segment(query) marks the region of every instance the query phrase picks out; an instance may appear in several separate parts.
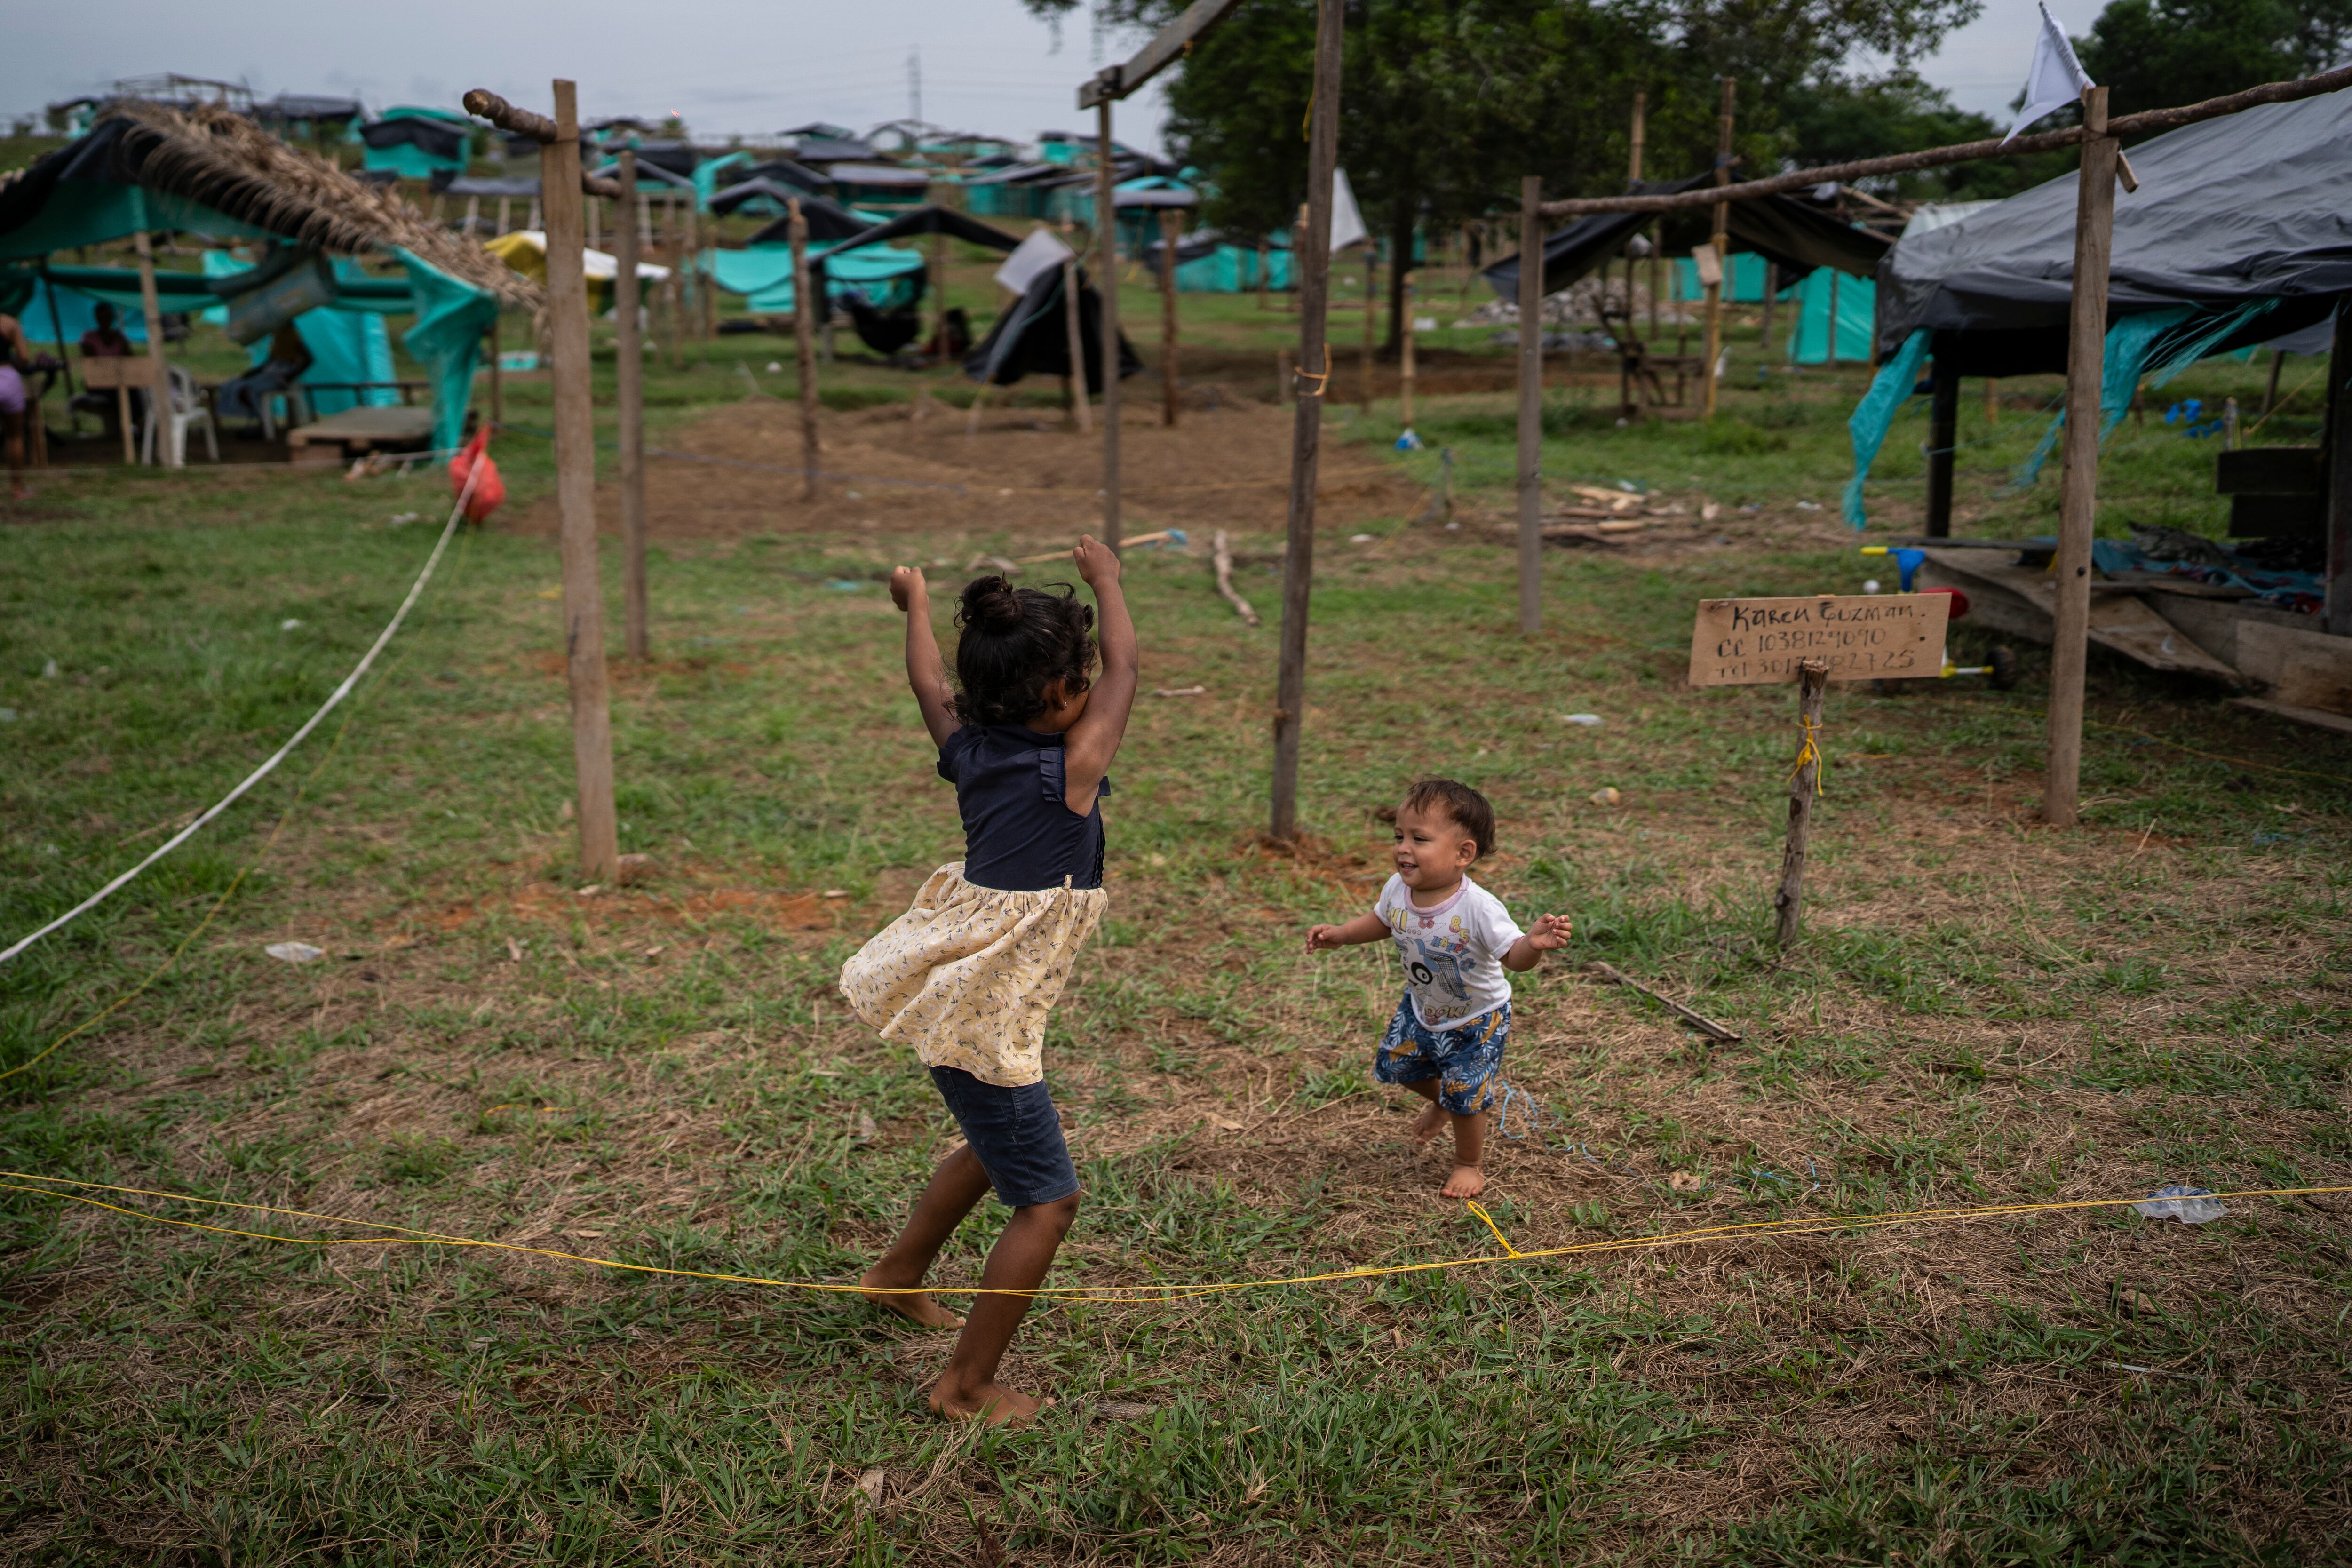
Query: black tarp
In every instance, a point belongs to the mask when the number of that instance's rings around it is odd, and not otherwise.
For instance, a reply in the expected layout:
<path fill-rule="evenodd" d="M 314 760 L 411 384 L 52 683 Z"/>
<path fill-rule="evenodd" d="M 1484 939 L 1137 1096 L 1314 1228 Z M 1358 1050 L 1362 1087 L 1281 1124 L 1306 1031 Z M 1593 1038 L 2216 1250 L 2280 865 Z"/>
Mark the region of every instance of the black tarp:
<path fill-rule="evenodd" d="M 716 192 L 706 205 L 710 212 L 726 216 L 757 198 L 765 197 L 788 212 L 791 201 L 799 200 L 809 219 L 812 239 L 831 242 L 862 231 L 871 226 L 829 200 L 808 190 L 765 178 L 753 178 L 736 183 Z M 837 233 L 825 226 L 837 224 Z"/>
<path fill-rule="evenodd" d="M 1212 256 L 1229 242 L 1220 230 L 1200 230 L 1180 237 L 1176 244 L 1175 261 L 1180 266 Z M 1162 242 L 1154 238 L 1144 245 L 1141 259 L 1145 269 L 1156 275 L 1161 267 Z"/>
<path fill-rule="evenodd" d="M 803 192 L 822 194 L 831 190 L 835 183 L 828 176 L 791 159 L 774 158 L 748 167 L 730 172 L 732 177 L 740 181 L 766 180 L 776 184 L 798 186 Z"/>
<path fill-rule="evenodd" d="M 1786 283 L 1825 265 L 1857 277 L 1870 277 L 1891 244 L 1882 237 L 1854 227 L 1793 197 L 1775 195 L 1728 204 L 1727 226 L 1734 250 L 1756 252 L 1779 268 Z M 1658 217 L 1654 213 L 1591 214 L 1546 238 L 1544 294 L 1565 289 L 1620 252 L 1626 242 Z M 1518 286 L 1518 258 L 1516 253 L 1485 268 L 1482 274 L 1501 299 L 1517 300 Z M 1706 184 L 1713 176 L 1704 172 L 1675 182 L 1636 182 L 1628 194 L 1650 195 L 1677 195 Z"/>
<path fill-rule="evenodd" d="M 2294 102 L 2264 106 L 2177 130 L 2130 149 L 2141 188 L 2135 195 L 2117 190 L 2109 287 L 2111 318 L 2182 304 L 2222 309 L 2264 299 L 2282 302 L 2214 352 L 2275 338 L 2324 318 L 2352 287 L 2352 214 L 2347 214 L 2344 175 L 2352 138 L 2352 89 Z M 1899 243 L 1877 269 L 1876 342 L 1890 356 L 1913 331 L 1927 327 L 1959 374 L 1998 375 L 2063 371 L 2078 178 L 2070 173 L 1955 223 Z"/>
<path fill-rule="evenodd" d="M 951 208 L 925 205 L 878 225 L 866 225 L 846 237 L 841 248 L 856 248 L 916 235 L 942 233 L 1005 253 L 1021 244 L 1021 237 L 981 222 Z M 789 219 L 781 219 L 753 235 L 748 244 L 757 245 L 784 242 L 789 240 Z"/>
<path fill-rule="evenodd" d="M 363 143 L 370 148 L 384 149 L 401 145 L 414 145 L 435 159 L 457 159 L 465 156 L 471 132 L 467 126 L 426 116 L 403 115 L 374 121 L 361 127 L 359 134 Z"/>
<path fill-rule="evenodd" d="M 1052 267 L 1040 271 L 1014 306 L 1000 314 L 990 331 L 963 362 L 966 375 L 989 385 L 1009 385 L 1032 374 L 1060 376 L 1071 374 L 1064 286 L 1065 268 Z M 1081 353 L 1086 388 L 1091 395 L 1101 392 L 1100 300 L 1081 268 L 1079 300 Z M 1122 331 L 1119 342 L 1119 376 L 1123 380 L 1142 371 L 1143 365 Z"/>
<path fill-rule="evenodd" d="M 840 297 L 840 301 L 851 318 L 856 333 L 867 347 L 887 357 L 913 342 L 922 331 L 919 307 L 921 277 L 918 276 L 918 297 L 887 312 L 878 310 L 855 290 Z"/>

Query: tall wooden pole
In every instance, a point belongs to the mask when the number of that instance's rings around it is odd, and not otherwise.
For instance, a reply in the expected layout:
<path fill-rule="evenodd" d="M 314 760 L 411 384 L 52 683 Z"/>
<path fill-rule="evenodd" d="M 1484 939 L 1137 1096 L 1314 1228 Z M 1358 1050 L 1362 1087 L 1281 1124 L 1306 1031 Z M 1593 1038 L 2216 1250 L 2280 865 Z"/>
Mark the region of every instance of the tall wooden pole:
<path fill-rule="evenodd" d="M 1960 385 L 1950 354 L 1938 354 L 1933 366 L 1924 532 L 1931 538 L 1950 536 L 1956 472 L 1957 429 Z"/>
<path fill-rule="evenodd" d="M 1704 414 L 1711 418 L 1717 410 L 1718 384 L 1716 371 L 1722 352 L 1721 314 L 1723 289 L 1731 273 L 1727 247 L 1727 202 L 1714 203 L 1711 242 L 1718 266 L 1720 281 L 1706 286 L 1705 360 L 1701 374 L 1704 379 Z M 1735 79 L 1723 78 L 1715 183 L 1719 187 L 1730 184 L 1734 128 Z"/>
<path fill-rule="evenodd" d="M 816 372 L 815 318 L 823 309 L 817 299 L 807 258 L 808 225 L 798 196 L 789 199 L 789 228 L 794 295 L 794 328 L 803 478 L 802 499 L 808 503 L 817 500 L 819 477 L 818 390 Z"/>
<path fill-rule="evenodd" d="M 2327 368 L 2322 448 L 2326 465 L 2322 527 L 2324 540 L 2322 629 L 2332 636 L 2352 636 L 2352 325 L 2338 310 Z M 2273 351 L 2271 394 L 2265 399 L 2266 408 L 2275 405 L 2279 355 Z"/>
<path fill-rule="evenodd" d="M 1162 383 L 1163 382 L 1163 424 L 1171 428 L 1179 423 L 1179 321 L 1176 272 L 1176 251 L 1183 214 L 1174 208 L 1162 211 L 1160 222 L 1162 247 L 1160 279 L 1163 304 Z"/>
<path fill-rule="evenodd" d="M 1119 447 L 1120 421 L 1118 228 L 1116 212 L 1112 99 L 1105 96 L 1097 105 L 1097 229 L 1098 318 L 1103 386 L 1101 390 L 1104 437 L 1102 542 L 1117 551 L 1122 536 Z"/>
<path fill-rule="evenodd" d="M 642 663 L 650 658 L 643 445 L 643 362 L 637 234 L 627 216 L 634 210 L 637 182 L 635 150 L 625 147 L 618 154 L 618 218 L 614 234 L 615 258 L 616 376 L 615 392 L 625 565 L 625 623 L 627 658 Z"/>
<path fill-rule="evenodd" d="M 1646 90 L 1637 89 L 1634 95 L 1632 118 L 1628 181 L 1629 188 L 1643 178 L 1645 141 Z"/>
<path fill-rule="evenodd" d="M 1067 379 L 1071 391 L 1072 407 L 1079 432 L 1091 433 L 1086 361 L 1083 349 L 1081 300 L 1082 276 L 1076 255 L 1066 258 L 1063 263 L 1066 331 L 1071 374 Z"/>
<path fill-rule="evenodd" d="M 1784 947 L 1795 941 L 1801 923 L 1811 810 L 1819 791 L 1821 759 L 1819 739 L 1828 673 L 1825 660 L 1806 658 L 1799 665 L 1799 702 L 1801 731 L 1804 737 L 1798 765 L 1790 776 L 1787 834 L 1781 879 L 1775 897 L 1777 945 Z"/>
<path fill-rule="evenodd" d="M 2069 327 L 2060 538 L 2054 567 L 2056 591 L 2042 816 L 2054 826 L 2073 826 L 2077 820 L 2092 544 L 2095 523 L 2098 437 L 2118 142 L 2107 133 L 2107 89 L 2094 86 L 2084 93 L 2084 124 Z"/>
<path fill-rule="evenodd" d="M 1305 706 L 1305 668 L 1312 580 L 1320 429 L 1330 369 L 1328 326 L 1331 220 L 1340 97 L 1344 0 L 1318 0 L 1316 48 L 1309 123 L 1307 212 L 1293 256 L 1301 330 L 1288 502 L 1274 744 L 1270 835 L 1286 843 L 1296 835 L 1300 745 Z"/>
<path fill-rule="evenodd" d="M 1369 416 L 1372 403 L 1377 312 L 1377 246 L 1369 237 L 1364 241 L 1364 300 L 1360 390 L 1358 404 L 1360 414 Z"/>
<path fill-rule="evenodd" d="M 1520 632 L 1531 635 L 1540 629 L 1541 609 L 1540 569 L 1542 329 L 1541 311 L 1545 263 L 1540 176 L 1523 176 L 1519 258 L 1517 460 Z"/>
<path fill-rule="evenodd" d="M 183 466 L 170 438 L 169 382 L 158 291 L 150 236 L 143 228 L 133 235 L 141 291 L 150 377 L 148 423 L 157 444 L 156 461 L 168 468 Z"/>
<path fill-rule="evenodd" d="M 542 151 L 542 184 L 563 607 L 578 799 L 576 805 L 582 874 L 594 882 L 611 881 L 617 874 L 617 833 L 594 506 L 595 458 L 575 84 L 560 79 L 553 83 L 556 136 Z"/>
<path fill-rule="evenodd" d="M 680 273 L 681 300 L 687 319 L 679 332 L 682 351 L 684 339 L 699 339 L 705 288 L 699 271 L 698 199 L 690 192 L 685 199 L 684 244 Z"/>
<path fill-rule="evenodd" d="M 1416 329 L 1413 312 L 1417 304 L 1413 273 L 1408 272 L 1401 283 L 1403 313 L 1401 338 L 1400 416 L 1402 428 L 1410 432 L 1414 423 L 1414 396 L 1416 375 Z"/>

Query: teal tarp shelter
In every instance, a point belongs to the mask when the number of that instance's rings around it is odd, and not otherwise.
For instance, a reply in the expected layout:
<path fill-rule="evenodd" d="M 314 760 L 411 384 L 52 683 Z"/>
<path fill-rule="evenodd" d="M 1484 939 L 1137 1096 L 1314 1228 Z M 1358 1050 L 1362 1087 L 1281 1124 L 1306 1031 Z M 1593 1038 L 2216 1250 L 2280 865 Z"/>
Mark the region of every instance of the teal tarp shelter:
<path fill-rule="evenodd" d="M 1829 362 L 1832 302 L 1836 316 L 1835 357 L 1841 363 L 1867 363 L 1872 359 L 1876 292 L 1873 280 L 1843 275 L 1833 268 L 1821 268 L 1807 275 L 1794 289 L 1784 292 L 1783 299 L 1793 295 L 1798 307 L 1787 350 L 1789 362 L 1801 364 L 1822 364 Z"/>
<path fill-rule="evenodd" d="M 828 301 L 856 289 L 877 309 L 887 311 L 917 297 L 926 263 L 921 254 L 885 245 L 869 245 L 854 249 L 812 253 L 813 259 L 822 255 Z M 759 314 L 789 314 L 794 310 L 791 247 L 771 244 L 704 252 L 699 263 L 702 272 L 715 277 L 719 289 L 745 297 L 748 310 Z"/>
<path fill-rule="evenodd" d="M 1180 259 L 1175 273 L 1178 292 L 1253 292 L 1259 288 L 1259 257 L 1257 251 L 1238 246 L 1220 244 L 1207 255 L 1192 259 Z M 1291 253 L 1286 245 L 1270 248 L 1265 258 L 1265 286 L 1277 292 L 1292 288 Z"/>
<path fill-rule="evenodd" d="M 1731 255 L 1723 300 L 1733 303 L 1759 303 L 1764 300 L 1767 287 L 1768 258 L 1754 252 L 1736 252 Z M 1672 265 L 1672 292 L 1675 300 L 1696 301 L 1705 298 L 1695 262 L 1688 257 L 1674 258 Z"/>
<path fill-rule="evenodd" d="M 313 411 L 322 416 L 357 406 L 392 406 L 400 402 L 396 388 L 386 386 L 353 392 L 331 384 L 393 381 L 397 377 L 382 306 L 390 302 L 405 314 L 415 307 L 408 289 L 404 283 L 395 300 L 339 289 L 336 304 L 307 311 L 293 322 L 314 361 L 298 380 L 327 384 L 329 388 L 308 395 Z M 232 277 L 251 270 L 254 265 L 219 251 L 207 251 L 204 258 L 206 278 Z M 373 283 L 352 258 L 337 258 L 334 270 L 338 283 Z M 248 345 L 248 363 L 258 366 L 268 359 L 270 342 L 266 336 Z M 205 311 L 206 321 L 225 326 L 229 317 L 226 305 Z"/>
<path fill-rule="evenodd" d="M 0 260 L 37 261 L 58 251 L 118 241 L 142 231 L 193 231 L 219 241 L 268 241 L 346 257 L 373 254 L 399 264 L 406 279 L 338 279 L 333 308 L 416 315 L 402 341 L 435 386 L 436 445 L 455 447 L 461 437 L 482 337 L 503 305 L 527 309 L 543 302 L 542 291 L 477 247 L 384 202 L 361 181 L 224 110 L 127 101 L 110 105 L 88 135 L 41 159 L 0 187 Z M 225 279 L 158 270 L 156 280 L 167 310 L 208 308 L 225 297 Z M 47 268 L 58 283 L 123 303 L 118 284 L 125 269 Z M 138 309 L 133 272 L 128 311 Z"/>
<path fill-rule="evenodd" d="M 391 170 L 402 178 L 428 180 L 438 172 L 463 174 L 471 157 L 476 122 L 461 112 L 426 106 L 399 106 L 387 110 L 381 119 L 360 127 L 356 134 L 363 148 L 363 166 L 370 170 Z"/>

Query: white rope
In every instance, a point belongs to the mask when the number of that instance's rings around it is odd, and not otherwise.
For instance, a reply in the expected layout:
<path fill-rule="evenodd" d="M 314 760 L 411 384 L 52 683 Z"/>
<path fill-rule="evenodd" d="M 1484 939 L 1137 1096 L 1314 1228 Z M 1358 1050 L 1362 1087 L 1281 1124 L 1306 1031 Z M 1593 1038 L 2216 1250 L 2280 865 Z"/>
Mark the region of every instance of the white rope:
<path fill-rule="evenodd" d="M 7 961 L 105 900 L 218 816 L 267 776 L 350 694 L 401 626 L 431 577 L 460 521 L 483 465 L 477 460 L 430 556 L 397 611 L 354 668 L 310 719 L 280 748 L 223 798 L 137 864 L 115 878 L 81 903 L 0 952 L 0 963 Z"/>

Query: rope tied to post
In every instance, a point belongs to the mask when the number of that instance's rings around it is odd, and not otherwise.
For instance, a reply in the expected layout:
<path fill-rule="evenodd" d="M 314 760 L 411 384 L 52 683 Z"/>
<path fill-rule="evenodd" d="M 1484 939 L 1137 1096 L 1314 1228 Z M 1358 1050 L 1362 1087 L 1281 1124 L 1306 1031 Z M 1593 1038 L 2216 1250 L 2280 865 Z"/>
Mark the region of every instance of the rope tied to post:
<path fill-rule="evenodd" d="M 1808 715 L 1801 714 L 1800 721 L 1802 738 L 1801 747 L 1792 765 L 1789 779 L 1792 786 L 1809 763 L 1814 767 L 1813 793 L 1817 797 L 1823 794 L 1822 780 L 1826 771 L 1826 756 L 1818 745 L 1818 738 L 1822 726 Z"/>
<path fill-rule="evenodd" d="M 1325 370 L 1319 374 L 1304 372 L 1303 367 L 1293 370 L 1294 384 L 1311 380 L 1317 384 L 1311 391 L 1302 391 L 1301 395 L 1319 397 L 1324 396 L 1328 381 L 1333 374 L 1329 348 L 1328 342 L 1324 346 Z"/>

